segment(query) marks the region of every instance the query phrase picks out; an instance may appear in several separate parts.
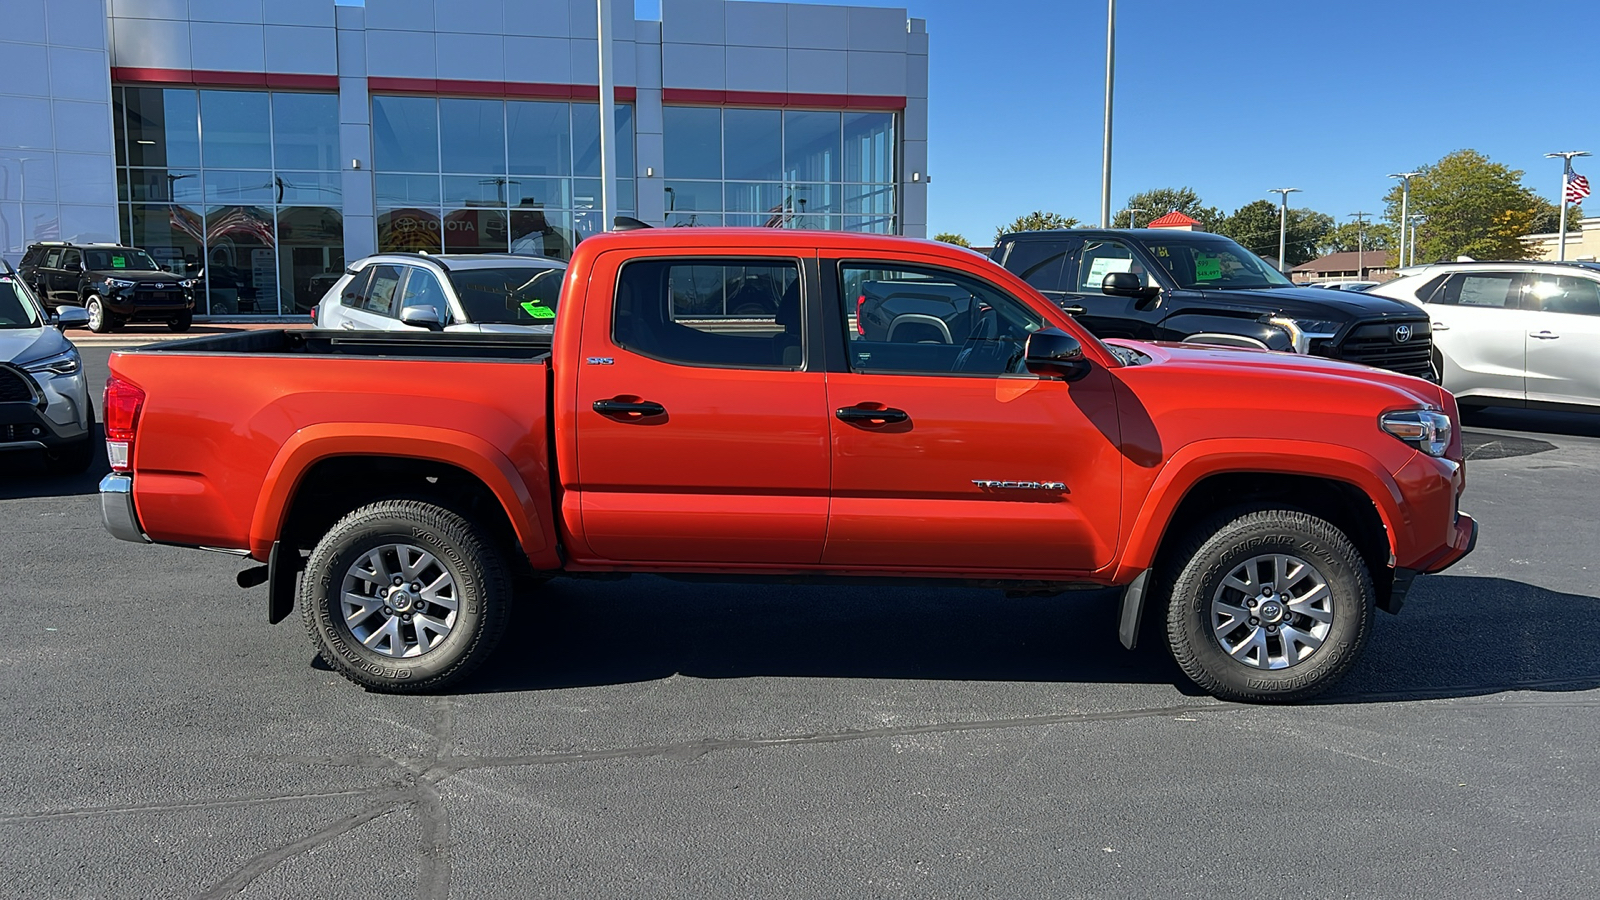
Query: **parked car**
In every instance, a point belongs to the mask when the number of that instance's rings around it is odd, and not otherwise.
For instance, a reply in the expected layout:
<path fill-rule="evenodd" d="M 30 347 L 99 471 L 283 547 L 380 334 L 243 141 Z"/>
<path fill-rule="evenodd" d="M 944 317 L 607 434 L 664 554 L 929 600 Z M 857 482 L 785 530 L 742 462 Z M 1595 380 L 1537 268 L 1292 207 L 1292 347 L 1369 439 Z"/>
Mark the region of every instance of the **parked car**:
<path fill-rule="evenodd" d="M 1436 362 L 1446 388 L 1456 395 L 1462 407 L 1502 406 L 1592 410 L 1600 406 L 1600 266 L 1526 261 L 1443 263 L 1401 269 L 1399 276 L 1370 292 L 1418 304 L 1431 316 Z"/>
<path fill-rule="evenodd" d="M 1087 586 L 1121 586 L 1119 637 L 1134 647 L 1145 609 L 1185 674 L 1216 696 L 1255 701 L 1299 699 L 1326 687 L 1346 672 L 1370 634 L 1373 605 L 1395 612 L 1418 573 L 1443 570 L 1472 550 L 1477 526 L 1457 508 L 1465 482 L 1456 409 L 1449 394 L 1421 379 L 1337 361 L 1211 346 L 1102 343 L 1019 278 L 963 248 L 887 236 L 766 229 L 664 229 L 593 235 L 576 248 L 554 335 L 256 331 L 120 351 L 111 357 L 104 413 L 113 473 L 102 482 L 103 517 L 111 533 L 126 540 L 229 549 L 267 565 L 241 572 L 241 584 L 268 584 L 268 621 L 281 621 L 297 602 L 321 657 L 351 680 L 381 691 L 426 691 L 454 684 L 485 660 L 506 626 L 515 576 L 613 577 L 635 571 L 687 578 L 944 580 L 1052 592 Z M 987 308 L 948 343 L 859 334 L 848 326 L 859 283 L 955 284 Z M 798 283 L 762 330 L 708 331 L 679 305 L 684 286 L 747 279 L 758 264 L 776 284 Z"/>
<path fill-rule="evenodd" d="M 366 257 L 349 266 L 313 310 L 313 324 L 324 329 L 403 331 L 419 329 L 455 332 L 552 332 L 566 266 L 562 261 L 548 258 L 505 254 L 432 255 L 416 253 L 389 253 Z"/>
<path fill-rule="evenodd" d="M 1310 287 L 1337 290 L 1363 292 L 1381 283 L 1374 281 L 1358 281 L 1346 280 L 1342 281 L 1312 282 L 1304 286 Z"/>
<path fill-rule="evenodd" d="M 94 413 L 86 376 L 77 350 L 64 335 L 64 329 L 88 325 L 88 315 L 81 308 L 63 307 L 54 317 L 44 311 L 18 273 L 5 263 L 0 269 L 0 451 L 42 453 L 47 469 L 56 474 L 80 473 L 88 467 L 98 446 L 94 434 Z"/>
<path fill-rule="evenodd" d="M 1219 235 L 1163 229 L 1108 230 L 1074 229 L 1007 234 L 996 244 L 991 257 L 1061 305 L 1095 336 L 1174 341 L 1280 350 L 1348 360 L 1426 378 L 1433 377 L 1428 320 L 1409 304 L 1357 292 L 1330 292 L 1297 285 L 1237 243 Z"/>
<path fill-rule="evenodd" d="M 88 312 L 90 330 L 101 333 L 112 331 L 131 321 L 164 321 L 172 331 L 183 332 L 191 327 L 198 278 L 182 277 L 164 270 L 143 250 L 116 244 L 80 244 L 64 242 L 42 242 L 28 246 L 18 271 L 43 302 L 47 311 L 68 305 L 82 307 Z"/>

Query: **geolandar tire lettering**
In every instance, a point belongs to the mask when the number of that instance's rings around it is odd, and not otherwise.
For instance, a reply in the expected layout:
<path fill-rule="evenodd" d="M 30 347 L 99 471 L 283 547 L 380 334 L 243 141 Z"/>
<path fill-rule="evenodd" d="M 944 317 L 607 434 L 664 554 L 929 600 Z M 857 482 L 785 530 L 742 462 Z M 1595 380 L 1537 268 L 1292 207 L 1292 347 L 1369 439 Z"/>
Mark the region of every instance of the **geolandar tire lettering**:
<path fill-rule="evenodd" d="M 1286 702 L 1305 699 L 1328 688 L 1348 671 L 1368 638 L 1375 595 L 1370 572 L 1349 537 L 1325 520 L 1298 510 L 1259 508 L 1226 512 L 1198 526 L 1160 568 L 1157 587 L 1166 601 L 1166 635 L 1173 658 L 1191 680 L 1217 698 L 1249 702 Z"/>
<path fill-rule="evenodd" d="M 472 523 L 450 510 L 420 500 L 387 500 L 359 508 L 336 523 L 313 549 L 301 585 L 300 605 L 307 631 L 325 662 L 352 681 L 382 692 L 417 693 L 444 689 L 465 679 L 492 654 L 506 626 L 512 592 L 505 562 L 495 544 Z"/>

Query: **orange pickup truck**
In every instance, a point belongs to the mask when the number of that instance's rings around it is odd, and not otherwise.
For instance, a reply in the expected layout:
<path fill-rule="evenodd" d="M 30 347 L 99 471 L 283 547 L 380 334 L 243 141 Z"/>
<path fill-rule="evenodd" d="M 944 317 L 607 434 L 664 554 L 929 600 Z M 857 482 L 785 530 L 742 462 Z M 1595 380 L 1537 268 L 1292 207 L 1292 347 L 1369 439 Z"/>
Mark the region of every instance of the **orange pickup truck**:
<path fill-rule="evenodd" d="M 175 342 L 116 353 L 103 407 L 112 472 L 101 485 L 105 525 L 123 539 L 223 550 L 267 564 L 240 572 L 241 585 L 267 583 L 269 622 L 282 621 L 297 603 L 322 658 L 352 680 L 381 691 L 441 690 L 466 676 L 493 651 L 514 602 L 537 602 L 542 579 L 644 572 L 683 579 L 914 580 L 1047 592 L 1120 586 L 1120 640 L 1159 634 L 1187 675 L 1217 697 L 1258 701 L 1302 699 L 1339 679 L 1368 639 L 1374 607 L 1396 612 L 1417 574 L 1442 570 L 1472 550 L 1477 525 L 1457 508 L 1466 481 L 1455 401 L 1425 380 L 1342 362 L 1267 351 L 1098 341 L 1018 277 L 963 249 L 903 238 L 777 230 L 669 229 L 592 236 L 576 248 L 562 289 L 554 336 L 264 331 Z"/>

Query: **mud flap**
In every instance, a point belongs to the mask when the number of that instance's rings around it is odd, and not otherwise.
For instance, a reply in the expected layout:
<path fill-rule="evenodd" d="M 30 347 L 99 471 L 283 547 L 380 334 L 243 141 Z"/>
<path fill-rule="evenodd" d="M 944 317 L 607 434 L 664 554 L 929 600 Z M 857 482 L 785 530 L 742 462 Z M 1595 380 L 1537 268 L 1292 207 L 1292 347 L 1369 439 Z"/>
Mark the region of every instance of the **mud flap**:
<path fill-rule="evenodd" d="M 1145 569 L 1131 582 L 1125 587 L 1120 604 L 1119 625 L 1119 638 L 1124 647 L 1131 650 L 1136 648 L 1146 587 L 1151 573 L 1151 569 Z"/>
<path fill-rule="evenodd" d="M 304 561 L 298 552 L 292 549 L 284 550 L 280 542 L 274 541 L 269 554 L 267 582 L 268 588 L 268 624 L 276 624 L 288 617 L 293 610 L 299 574 L 304 565 Z"/>

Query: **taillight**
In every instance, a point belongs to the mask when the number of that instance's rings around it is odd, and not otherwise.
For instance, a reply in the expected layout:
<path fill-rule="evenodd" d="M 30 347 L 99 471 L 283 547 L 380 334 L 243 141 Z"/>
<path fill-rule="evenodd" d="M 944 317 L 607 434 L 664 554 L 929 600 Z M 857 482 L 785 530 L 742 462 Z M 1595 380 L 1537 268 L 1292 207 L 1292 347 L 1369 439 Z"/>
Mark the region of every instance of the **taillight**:
<path fill-rule="evenodd" d="M 865 336 L 864 326 L 862 320 L 862 310 L 867 299 L 865 295 L 861 295 L 856 302 L 856 330 L 858 335 Z"/>
<path fill-rule="evenodd" d="M 112 375 L 107 382 L 103 402 L 103 413 L 108 457 L 112 470 L 125 473 L 130 468 L 131 450 L 138 419 L 146 396 L 144 391 L 135 385 Z"/>
<path fill-rule="evenodd" d="M 319 305 L 313 305 L 309 311 L 311 323 L 314 327 L 317 322 L 317 316 Z"/>

